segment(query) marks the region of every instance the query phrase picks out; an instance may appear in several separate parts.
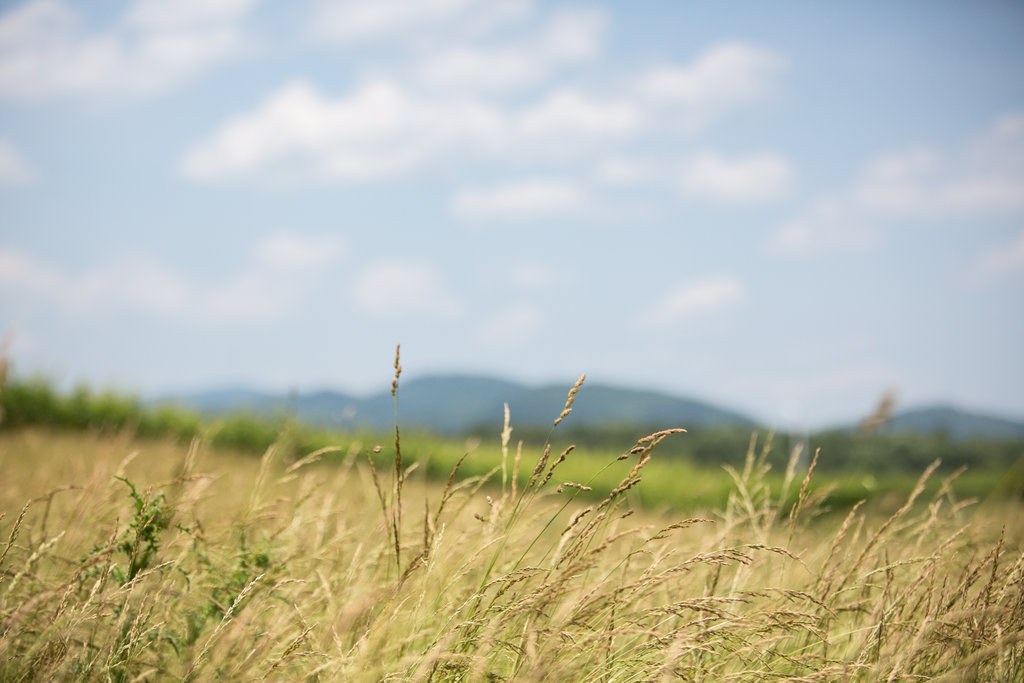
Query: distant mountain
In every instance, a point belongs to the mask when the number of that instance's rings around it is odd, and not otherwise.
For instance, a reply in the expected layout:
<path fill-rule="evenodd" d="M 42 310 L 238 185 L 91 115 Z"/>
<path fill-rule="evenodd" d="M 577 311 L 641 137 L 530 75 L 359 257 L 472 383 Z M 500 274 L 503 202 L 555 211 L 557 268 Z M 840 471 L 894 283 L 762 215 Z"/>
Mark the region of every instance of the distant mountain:
<path fill-rule="evenodd" d="M 944 434 L 954 441 L 965 441 L 977 439 L 1006 440 L 1017 440 L 1024 439 L 1024 421 L 1016 421 L 1000 417 L 978 414 L 947 405 L 937 405 L 904 411 L 896 414 L 883 429 L 884 433 L 892 434 L 905 433 L 926 433 Z"/>
<path fill-rule="evenodd" d="M 607 385 L 585 385 L 577 397 L 570 419 L 575 426 L 608 425 L 676 426 L 689 427 L 730 427 L 755 428 L 759 424 L 748 416 L 704 402 L 657 392 L 624 388 Z M 513 417 L 531 424 L 549 424 L 559 414 L 565 403 L 568 387 L 549 386 L 525 391 L 509 401 Z"/>
<path fill-rule="evenodd" d="M 500 427 L 503 420 L 503 404 L 509 403 L 512 422 L 515 426 L 549 426 L 563 408 L 570 385 L 533 387 L 490 377 L 452 375 L 414 379 L 402 383 L 399 390 L 399 424 L 405 428 L 422 427 L 445 433 L 456 433 L 482 426 Z M 303 421 L 329 427 L 388 429 L 394 424 L 394 402 L 388 390 L 362 398 L 331 391 L 285 396 L 234 388 L 168 397 L 167 401 L 208 413 L 248 412 L 263 415 L 293 414 Z M 758 424 L 750 417 L 703 402 L 656 392 L 587 384 L 579 394 L 567 423 L 577 426 L 618 425 L 649 425 L 753 428 Z"/>
<path fill-rule="evenodd" d="M 282 403 L 281 397 L 274 394 L 265 393 L 237 387 L 215 389 L 188 394 L 174 395 L 161 398 L 158 402 L 165 403 L 180 404 L 204 413 L 221 413 L 242 411 L 247 412 L 263 413 Z"/>
<path fill-rule="evenodd" d="M 425 428 L 450 435 L 482 427 L 501 428 L 504 403 L 509 403 L 513 427 L 548 427 L 562 410 L 570 385 L 529 386 L 491 377 L 464 375 L 449 375 L 403 380 L 399 392 L 399 424 L 405 428 Z M 229 388 L 173 397 L 167 400 L 209 414 L 245 412 L 261 415 L 293 415 L 308 423 L 335 428 L 390 429 L 394 423 L 394 402 L 388 390 L 367 396 L 356 396 L 329 390 L 288 395 L 267 393 L 238 388 Z M 565 424 L 575 427 L 610 426 L 680 426 L 688 428 L 731 427 L 754 430 L 760 423 L 747 415 L 697 400 L 657 392 L 586 383 L 581 391 Z M 954 442 L 976 439 L 1024 440 L 1024 422 L 974 413 L 947 405 L 938 405 L 897 412 L 882 431 L 886 433 L 947 434 Z M 840 431 L 855 431 L 857 426 L 836 427 Z"/>

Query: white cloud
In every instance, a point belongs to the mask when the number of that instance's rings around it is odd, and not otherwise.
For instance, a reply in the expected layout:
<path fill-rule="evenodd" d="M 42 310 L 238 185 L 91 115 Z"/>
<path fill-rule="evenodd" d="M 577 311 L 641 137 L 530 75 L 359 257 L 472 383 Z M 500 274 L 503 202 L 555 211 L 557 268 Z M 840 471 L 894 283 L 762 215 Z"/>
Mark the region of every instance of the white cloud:
<path fill-rule="evenodd" d="M 356 305 L 368 312 L 380 317 L 420 316 L 446 318 L 457 318 L 461 313 L 463 308 L 457 297 L 451 293 L 437 268 L 427 262 L 411 261 L 396 261 L 372 265 L 363 271 L 353 293 Z"/>
<path fill-rule="evenodd" d="M 238 22 L 256 0 L 219 0 L 207 3 L 191 0 L 179 3 L 166 0 L 142 0 L 129 7 L 122 19 L 100 31 L 87 31 L 74 7 L 58 0 L 31 0 L 0 17 L 0 97 L 22 100 L 75 97 L 118 97 L 146 95 L 165 91 L 198 74 L 212 65 L 239 54 L 246 44 Z"/>
<path fill-rule="evenodd" d="M 563 61 L 567 62 L 588 61 L 596 57 L 601 50 L 604 36 L 609 22 L 607 15 L 600 10 L 578 7 L 557 11 L 542 29 L 540 37 L 533 47 L 543 58 L 553 61 Z"/>
<path fill-rule="evenodd" d="M 417 81 L 436 88 L 459 89 L 477 89 L 495 91 L 509 90 L 535 82 L 541 78 L 543 65 L 520 51 L 507 49 L 482 50 L 467 48 L 451 49 L 418 66 Z"/>
<path fill-rule="evenodd" d="M 254 245 L 248 262 L 242 269 L 225 280 L 214 282 L 195 281 L 178 271 L 145 255 L 126 255 L 78 272 L 54 267 L 16 249 L 0 248 L 0 288 L 27 305 L 45 303 L 46 307 L 73 315 L 126 312 L 169 321 L 220 325 L 240 323 L 264 323 L 282 319 L 299 302 L 320 273 L 339 258 L 341 247 L 336 239 L 304 238 L 294 234 L 269 236 Z"/>
<path fill-rule="evenodd" d="M 226 21 L 236 21 L 249 12 L 260 0 L 137 0 L 127 13 L 125 22 L 131 25 L 161 30 L 176 27 L 190 27 L 197 24 Z"/>
<path fill-rule="evenodd" d="M 317 237 L 300 235 L 293 232 L 283 232 L 266 237 L 254 245 L 249 261 L 244 268 L 230 280 L 212 288 L 206 302 L 207 314 L 213 318 L 251 322 L 269 322 L 284 318 L 291 308 L 298 304 L 321 272 L 344 256 L 344 246 L 338 237 Z"/>
<path fill-rule="evenodd" d="M 864 220 L 855 206 L 836 200 L 821 200 L 801 215 L 784 224 L 771 238 L 768 246 L 773 252 L 793 255 L 823 252 L 848 252 L 865 251 L 875 246 L 879 238 L 878 230 L 872 222 Z"/>
<path fill-rule="evenodd" d="M 89 271 L 79 283 L 81 299 L 76 303 L 84 309 L 97 309 L 103 307 L 116 307 L 157 316 L 181 315 L 187 311 L 190 295 L 188 282 L 181 274 L 149 258 L 139 256 L 113 263 L 109 268 L 99 268 Z"/>
<path fill-rule="evenodd" d="M 504 185 L 486 189 L 464 189 L 457 192 L 453 200 L 452 210 L 460 218 L 467 221 L 518 220 L 575 213 L 586 207 L 585 192 L 578 186 L 569 182 L 557 180 L 537 180 Z"/>
<path fill-rule="evenodd" d="M 317 39 L 345 44 L 390 41 L 392 45 L 401 40 L 436 40 L 444 36 L 451 37 L 479 36 L 487 33 L 495 28 L 524 18 L 532 12 L 533 4 L 530 0 L 376 0 L 369 2 L 362 0 L 322 0 L 317 6 L 309 25 L 310 34 Z"/>
<path fill-rule="evenodd" d="M 603 183 L 615 185 L 628 185 L 637 184 L 649 181 L 658 177 L 654 165 L 650 161 L 620 157 L 612 157 L 598 163 L 594 172 L 595 179 Z"/>
<path fill-rule="evenodd" d="M 208 182 L 223 181 L 312 182 L 361 180 L 392 176 L 408 172 L 435 155 L 447 153 L 474 142 L 485 145 L 496 138 L 496 132 L 508 127 L 499 112 L 480 104 L 462 100 L 430 101 L 419 99 L 389 81 L 368 82 L 347 97 L 330 100 L 311 85 L 302 81 L 291 83 L 271 94 L 254 113 L 238 117 L 224 124 L 212 137 L 187 151 L 180 167 L 190 179 Z"/>
<path fill-rule="evenodd" d="M 271 94 L 255 112 L 228 121 L 212 137 L 190 148 L 183 157 L 181 168 L 186 177 L 202 182 L 239 181 L 274 183 L 343 182 L 394 177 L 451 156 L 474 159 L 512 158 L 517 159 L 542 158 L 569 153 L 589 153 L 592 148 L 629 135 L 639 127 L 639 115 L 630 105 L 596 100 L 573 91 L 559 91 L 520 111 L 507 111 L 473 98 L 426 98 L 387 80 L 366 83 L 347 96 L 331 100 L 307 82 L 293 82 Z"/>
<path fill-rule="evenodd" d="M 203 304 L 204 314 L 221 322 L 267 323 L 280 319 L 294 301 L 294 283 L 255 267 L 250 266 L 230 280 L 211 290 Z"/>
<path fill-rule="evenodd" d="M 0 137 L 0 186 L 24 184 L 34 179 L 35 174 L 12 143 Z"/>
<path fill-rule="evenodd" d="M 730 160 L 713 153 L 703 153 L 684 165 L 680 181 L 680 188 L 684 196 L 724 203 L 753 203 L 777 200 L 786 196 L 792 188 L 794 174 L 787 160 L 776 154 L 759 154 Z"/>
<path fill-rule="evenodd" d="M 158 263 L 139 257 L 114 261 L 79 273 L 67 272 L 42 262 L 23 252 L 11 249 L 0 249 L 0 285 L 10 293 L 26 300 L 41 300 L 73 313 L 86 313 L 102 309 L 137 310 L 160 315 L 182 311 L 186 305 L 185 284 L 181 278 Z"/>
<path fill-rule="evenodd" d="M 921 148 L 882 157 L 868 166 L 854 192 L 859 202 L 867 209 L 886 215 L 934 218 L 946 215 L 979 212 L 1012 212 L 1024 209 L 1024 112 L 1002 117 L 986 132 L 957 153 L 945 154 L 935 149 Z"/>
<path fill-rule="evenodd" d="M 464 46 L 444 49 L 424 60 L 416 69 L 416 81 L 430 87 L 460 90 L 505 91 L 536 84 L 564 65 L 589 61 L 598 56 L 608 19 L 602 12 L 586 9 L 571 9 L 556 12 L 533 38 L 525 41 L 497 47 Z"/>
<path fill-rule="evenodd" d="M 543 327 L 543 315 L 537 306 L 524 303 L 517 303 L 494 312 L 480 322 L 475 331 L 475 336 L 480 344 L 502 350 L 506 350 L 520 347 L 536 339 Z"/>
<path fill-rule="evenodd" d="M 987 251 L 977 258 L 969 271 L 970 280 L 976 283 L 990 283 L 1015 274 L 1024 274 L 1024 230 L 1013 241 Z"/>
<path fill-rule="evenodd" d="M 733 306 L 744 298 L 746 290 L 741 280 L 732 274 L 723 274 L 698 281 L 683 283 L 666 293 L 656 305 L 644 316 L 645 322 L 662 325 L 670 324 L 697 314 L 712 312 Z"/>
<path fill-rule="evenodd" d="M 270 185 L 333 183 L 386 179 L 453 163 L 499 162 L 580 167 L 580 163 L 619 156 L 622 148 L 639 140 L 657 140 L 682 134 L 675 123 L 682 118 L 706 120 L 714 112 L 756 98 L 767 86 L 746 89 L 734 84 L 717 93 L 705 72 L 728 79 L 731 68 L 743 72 L 730 80 L 741 84 L 758 72 L 753 63 L 771 61 L 765 52 L 733 44 L 712 52 L 691 69 L 698 84 L 689 86 L 690 96 L 674 98 L 651 85 L 647 95 L 621 83 L 597 92 L 566 84 L 554 89 L 536 89 L 512 101 L 484 97 L 472 87 L 474 80 L 490 68 L 486 55 L 480 63 L 461 47 L 447 48 L 439 54 L 458 54 L 465 72 L 448 74 L 457 88 L 437 90 L 378 74 L 339 96 L 329 96 L 308 82 L 294 81 L 272 92 L 255 109 L 225 121 L 214 133 L 185 151 L 180 167 L 185 176 L 200 182 L 237 182 Z M 546 46 L 543 50 L 502 53 L 499 79 L 528 80 L 557 60 L 587 59 L 596 51 L 602 15 L 596 14 L 577 29 L 566 22 L 567 15 L 556 15 L 533 43 Z M 774 161 L 761 159 L 752 171 L 774 183 L 757 189 L 760 193 L 775 192 L 785 180 Z M 705 96 L 698 93 L 704 86 L 712 89 Z M 741 188 L 749 197 L 755 190 Z"/>
<path fill-rule="evenodd" d="M 702 54 L 690 65 L 665 65 L 652 69 L 640 77 L 637 84 L 637 91 L 646 99 L 672 108 L 680 117 L 678 123 L 690 128 L 702 125 L 711 118 L 729 109 L 763 99 L 778 91 L 779 79 L 786 66 L 786 60 L 777 53 L 743 43 L 732 42 L 716 45 Z"/>
<path fill-rule="evenodd" d="M 631 103 L 593 98 L 573 89 L 564 88 L 554 92 L 538 103 L 524 111 L 518 118 L 517 125 L 521 137 L 527 140 L 548 140 L 563 146 L 570 145 L 574 139 L 593 140 L 608 136 L 629 136 L 638 130 L 642 121 L 642 115 L 639 109 Z"/>
<path fill-rule="evenodd" d="M 16 250 L 5 248 L 0 248 L 0 284 L 5 290 L 12 291 L 19 290 L 32 294 L 50 295 L 51 292 L 61 291 L 62 277 L 56 270 L 38 262 L 28 255 Z"/>
<path fill-rule="evenodd" d="M 269 237 L 257 244 L 254 253 L 254 261 L 261 266 L 276 271 L 299 271 L 309 269 L 318 269 L 338 260 L 344 253 L 344 248 L 338 237 L 308 237 L 289 232 L 284 232 Z"/>
<path fill-rule="evenodd" d="M 551 286 L 558 281 L 558 275 L 554 270 L 546 266 L 532 262 L 524 262 L 512 266 L 508 271 L 509 282 L 514 286 L 522 289 L 533 290 Z"/>
<path fill-rule="evenodd" d="M 945 151 L 931 147 L 919 147 L 881 156 L 868 163 L 848 190 L 817 201 L 800 216 L 784 225 L 770 240 L 769 247 L 782 251 L 807 253 L 826 250 L 854 251 L 868 248 L 878 243 L 882 228 L 908 219 L 932 222 L 1019 215 L 1024 211 L 1024 111 L 1001 117 L 987 130 L 957 150 Z"/>

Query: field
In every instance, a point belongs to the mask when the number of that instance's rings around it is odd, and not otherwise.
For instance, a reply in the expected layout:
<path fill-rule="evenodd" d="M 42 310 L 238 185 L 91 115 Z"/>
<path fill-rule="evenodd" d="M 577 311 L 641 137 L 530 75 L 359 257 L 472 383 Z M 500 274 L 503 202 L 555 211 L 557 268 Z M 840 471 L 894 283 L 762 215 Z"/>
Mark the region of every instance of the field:
<path fill-rule="evenodd" d="M 259 458 L 199 439 L 141 438 L 134 432 L 71 431 L 26 426 L 0 434 L 0 680 L 203 680 L 438 681 L 1021 680 L 1024 675 L 1024 527 L 1020 502 L 1012 498 L 977 502 L 958 498 L 956 478 L 925 471 L 908 495 L 830 510 L 807 464 L 769 473 L 763 452 L 754 447 L 731 478 L 732 492 L 724 506 L 642 506 L 645 486 L 700 489 L 695 474 L 660 463 L 658 450 L 687 434 L 654 433 L 606 457 L 569 450 L 517 449 L 507 428 L 495 437 L 493 458 L 472 451 L 447 476 L 435 477 L 438 463 L 411 462 L 400 437 L 380 443 L 351 440 L 310 453 L 284 435 Z"/>

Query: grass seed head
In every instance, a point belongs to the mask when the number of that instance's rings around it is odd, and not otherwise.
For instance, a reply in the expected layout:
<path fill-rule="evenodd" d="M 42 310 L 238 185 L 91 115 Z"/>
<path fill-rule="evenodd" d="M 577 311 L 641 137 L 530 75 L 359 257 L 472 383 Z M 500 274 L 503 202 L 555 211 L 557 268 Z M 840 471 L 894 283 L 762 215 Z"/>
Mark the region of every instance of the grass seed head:
<path fill-rule="evenodd" d="M 577 393 L 585 380 L 587 374 L 583 373 L 579 378 L 569 392 L 566 402 L 562 411 L 558 417 L 554 421 L 554 426 L 556 426 L 567 416 L 571 413 L 572 406 L 574 402 L 576 393 Z"/>
<path fill-rule="evenodd" d="M 397 343 L 394 364 L 395 372 L 391 387 L 391 396 L 396 396 L 399 378 L 402 370 L 402 367 L 400 363 L 400 344 Z"/>

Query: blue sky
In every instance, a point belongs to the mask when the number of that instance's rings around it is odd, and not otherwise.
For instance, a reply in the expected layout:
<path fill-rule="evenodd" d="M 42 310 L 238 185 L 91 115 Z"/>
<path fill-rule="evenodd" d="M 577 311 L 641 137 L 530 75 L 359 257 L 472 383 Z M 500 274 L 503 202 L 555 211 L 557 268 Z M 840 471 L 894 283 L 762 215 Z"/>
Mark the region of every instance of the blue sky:
<path fill-rule="evenodd" d="M 660 389 L 741 409 L 780 426 L 818 426 L 861 416 L 890 388 L 904 406 L 939 401 L 1024 418 L 1024 5 L 1015 2 L 715 3 L 544 2 L 527 0 L 297 0 L 143 0 L 96 3 L 32 0 L 0 3 L 0 320 L 17 371 L 153 395 L 230 383 L 274 390 L 336 388 L 362 393 L 387 388 L 395 343 L 402 343 L 405 378 L 457 370 L 569 386 L 582 371 L 593 381 Z"/>

